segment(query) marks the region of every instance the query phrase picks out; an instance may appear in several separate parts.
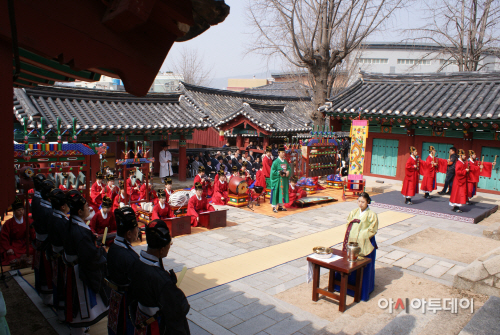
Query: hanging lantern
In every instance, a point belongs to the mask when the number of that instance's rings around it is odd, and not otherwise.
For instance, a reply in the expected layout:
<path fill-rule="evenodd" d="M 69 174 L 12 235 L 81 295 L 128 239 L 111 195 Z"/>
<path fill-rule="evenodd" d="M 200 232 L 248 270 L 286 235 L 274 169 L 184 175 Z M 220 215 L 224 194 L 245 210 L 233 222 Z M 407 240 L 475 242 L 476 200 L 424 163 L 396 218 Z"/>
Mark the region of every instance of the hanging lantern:
<path fill-rule="evenodd" d="M 225 131 L 221 130 L 219 132 L 219 139 L 220 141 L 224 141 L 224 132 Z"/>

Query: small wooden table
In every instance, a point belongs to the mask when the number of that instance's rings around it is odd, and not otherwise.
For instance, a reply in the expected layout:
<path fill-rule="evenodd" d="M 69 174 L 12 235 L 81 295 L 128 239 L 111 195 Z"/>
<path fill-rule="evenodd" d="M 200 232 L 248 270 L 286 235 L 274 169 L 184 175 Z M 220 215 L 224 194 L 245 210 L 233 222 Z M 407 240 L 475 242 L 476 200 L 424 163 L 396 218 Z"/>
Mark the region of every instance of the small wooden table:
<path fill-rule="evenodd" d="M 363 260 L 359 260 L 355 262 L 349 262 L 347 259 L 347 253 L 340 250 L 332 249 L 333 255 L 337 255 L 344 258 L 329 263 L 316 259 L 308 257 L 307 260 L 313 264 L 313 281 L 312 300 L 316 302 L 319 298 L 320 293 L 323 295 L 339 301 L 339 311 L 344 313 L 346 306 L 346 297 L 348 288 L 355 292 L 354 301 L 359 303 L 361 296 L 361 292 L 363 273 L 364 268 L 371 262 L 371 258 L 364 257 Z M 330 270 L 329 277 L 328 290 L 326 290 L 319 288 L 320 282 L 320 268 L 322 267 Z M 357 270 L 355 286 L 348 284 L 348 275 Z M 334 293 L 334 285 L 340 285 L 340 294 Z M 337 271 L 341 276 L 341 281 L 335 280 L 335 274 Z"/>
<path fill-rule="evenodd" d="M 199 225 L 208 229 L 212 229 L 216 228 L 225 227 L 227 226 L 227 210 L 216 210 L 218 211 L 204 212 L 200 213 L 199 216 Z"/>

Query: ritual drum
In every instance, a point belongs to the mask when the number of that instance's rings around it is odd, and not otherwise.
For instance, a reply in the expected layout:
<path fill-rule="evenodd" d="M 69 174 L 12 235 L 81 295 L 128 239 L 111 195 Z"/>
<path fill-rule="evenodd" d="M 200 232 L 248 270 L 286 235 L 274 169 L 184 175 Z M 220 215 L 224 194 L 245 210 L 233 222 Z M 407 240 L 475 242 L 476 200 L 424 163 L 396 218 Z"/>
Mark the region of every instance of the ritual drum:
<path fill-rule="evenodd" d="M 233 176 L 235 177 L 232 177 L 228 185 L 228 188 L 231 194 L 241 195 L 246 194 L 248 187 L 247 183 L 245 178 L 242 178 L 238 176 Z"/>
<path fill-rule="evenodd" d="M 186 191 L 182 190 L 183 191 L 177 191 L 172 194 L 169 198 L 169 204 L 174 207 L 180 207 L 185 206 L 188 204 L 190 196 L 192 195 L 190 191 Z"/>

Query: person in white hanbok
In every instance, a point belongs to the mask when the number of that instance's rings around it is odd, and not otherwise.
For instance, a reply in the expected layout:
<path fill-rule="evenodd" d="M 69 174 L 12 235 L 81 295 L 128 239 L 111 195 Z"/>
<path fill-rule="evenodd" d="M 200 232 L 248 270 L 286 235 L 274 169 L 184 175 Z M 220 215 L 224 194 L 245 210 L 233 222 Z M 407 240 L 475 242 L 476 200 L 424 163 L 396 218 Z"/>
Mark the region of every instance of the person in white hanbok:
<path fill-rule="evenodd" d="M 159 175 L 161 179 L 162 178 L 173 175 L 172 166 L 172 156 L 170 152 L 168 150 L 168 145 L 164 143 L 163 148 L 160 152 L 159 157 L 160 167 L 160 171 Z"/>

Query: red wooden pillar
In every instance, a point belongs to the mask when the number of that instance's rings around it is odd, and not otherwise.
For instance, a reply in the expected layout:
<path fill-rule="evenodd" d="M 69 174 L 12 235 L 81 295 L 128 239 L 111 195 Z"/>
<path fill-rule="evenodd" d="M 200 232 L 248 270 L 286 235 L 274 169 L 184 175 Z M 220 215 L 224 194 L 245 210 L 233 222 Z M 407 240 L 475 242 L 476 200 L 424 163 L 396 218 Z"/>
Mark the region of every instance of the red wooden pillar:
<path fill-rule="evenodd" d="M 238 148 L 242 148 L 243 146 L 243 139 L 242 135 L 237 135 L 236 142 L 236 147 Z"/>
<path fill-rule="evenodd" d="M 91 155 L 90 158 L 90 172 L 88 177 L 89 181 L 95 180 L 96 173 L 100 171 L 100 162 L 99 155 L 97 154 L 95 155 Z M 93 183 L 91 182 L 91 186 Z"/>
<path fill-rule="evenodd" d="M 0 39 L 0 107 L 1 115 L 5 118 L 6 122 L 0 122 L 0 154 L 2 158 L 0 165 L 0 174 L 5 182 L 4 192 L 0 192 L 0 211 L 4 212 L 13 201 L 15 197 L 14 178 L 14 164 L 13 127 L 12 115 L 13 107 L 13 73 L 12 69 L 13 63 L 13 55 L 11 43 Z"/>
<path fill-rule="evenodd" d="M 269 147 L 269 138 L 268 136 L 264 136 L 263 142 L 263 146 L 262 148 L 264 151 L 264 153 L 267 147 L 268 145 Z"/>
<path fill-rule="evenodd" d="M 179 181 L 186 181 L 187 157 L 186 154 L 186 141 L 184 135 L 181 135 L 179 141 Z"/>

